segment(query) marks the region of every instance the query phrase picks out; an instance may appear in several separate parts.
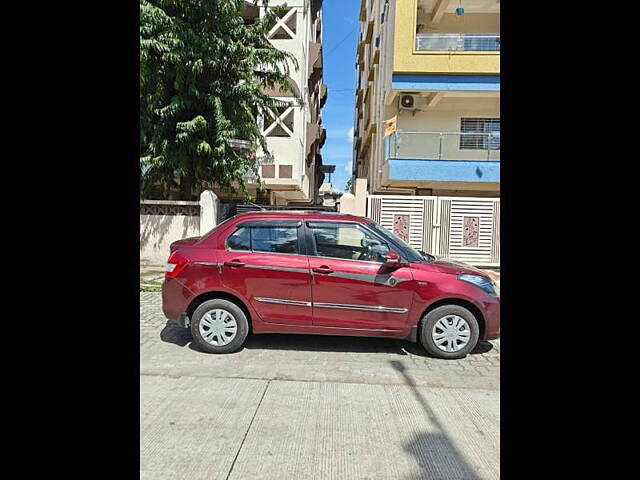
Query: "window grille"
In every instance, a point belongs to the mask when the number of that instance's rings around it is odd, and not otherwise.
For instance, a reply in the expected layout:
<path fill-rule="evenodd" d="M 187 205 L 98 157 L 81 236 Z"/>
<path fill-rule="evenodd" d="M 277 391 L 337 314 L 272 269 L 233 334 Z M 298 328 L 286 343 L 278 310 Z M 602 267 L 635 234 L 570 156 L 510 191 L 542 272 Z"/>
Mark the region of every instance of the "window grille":
<path fill-rule="evenodd" d="M 461 118 L 460 150 L 500 150 L 500 118 Z"/>

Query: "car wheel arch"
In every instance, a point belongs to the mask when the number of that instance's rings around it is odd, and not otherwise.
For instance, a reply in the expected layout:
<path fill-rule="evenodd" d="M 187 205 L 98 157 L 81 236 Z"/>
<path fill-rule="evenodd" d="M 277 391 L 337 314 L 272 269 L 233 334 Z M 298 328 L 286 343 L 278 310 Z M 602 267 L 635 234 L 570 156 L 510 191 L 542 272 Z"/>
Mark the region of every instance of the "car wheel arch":
<path fill-rule="evenodd" d="M 467 300 L 456 297 L 451 297 L 438 300 L 432 303 L 423 311 L 418 323 L 418 324 L 421 329 L 423 320 L 428 313 L 437 308 L 447 305 L 456 305 L 467 309 L 474 315 L 478 323 L 480 329 L 479 338 L 483 340 L 485 333 L 485 319 L 480 309 L 473 303 Z"/>
<path fill-rule="evenodd" d="M 187 317 L 191 318 L 196 309 L 205 301 L 215 299 L 224 299 L 236 304 L 240 308 L 243 310 L 249 324 L 250 332 L 252 329 L 252 315 L 250 310 L 245 303 L 237 296 L 222 290 L 214 290 L 201 293 L 192 300 L 186 310 Z"/>

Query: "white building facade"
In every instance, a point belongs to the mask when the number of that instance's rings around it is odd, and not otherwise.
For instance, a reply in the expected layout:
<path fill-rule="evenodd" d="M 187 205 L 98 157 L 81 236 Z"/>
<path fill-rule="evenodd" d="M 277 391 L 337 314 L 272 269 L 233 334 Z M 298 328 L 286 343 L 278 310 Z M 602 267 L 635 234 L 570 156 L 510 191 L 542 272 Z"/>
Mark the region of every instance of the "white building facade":
<path fill-rule="evenodd" d="M 321 125 L 321 109 L 327 99 L 327 89 L 323 82 L 322 69 L 322 0 L 268 0 L 268 7 L 261 0 L 255 5 L 249 0 L 243 14 L 248 23 L 253 18 L 264 16 L 266 9 L 286 5 L 286 9 L 279 15 L 280 19 L 268 34 L 268 38 L 276 48 L 293 54 L 297 61 L 297 67 L 289 61 L 290 81 L 303 103 L 301 107 L 291 93 L 276 89 L 267 93 L 281 102 L 276 110 L 267 112 L 260 121 L 271 156 L 258 152 L 259 173 L 267 192 L 257 195 L 260 202 L 279 205 L 314 205 L 322 202 L 317 192 L 325 177 L 320 150 L 326 138 L 326 131 Z M 257 186 L 254 181 L 247 186 L 254 192 Z"/>

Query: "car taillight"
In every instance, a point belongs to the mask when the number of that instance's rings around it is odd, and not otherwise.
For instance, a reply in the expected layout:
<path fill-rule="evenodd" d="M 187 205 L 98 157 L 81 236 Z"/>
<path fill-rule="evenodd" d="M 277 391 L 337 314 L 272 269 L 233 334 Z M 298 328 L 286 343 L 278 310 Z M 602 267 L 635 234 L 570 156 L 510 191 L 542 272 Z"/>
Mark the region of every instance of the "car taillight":
<path fill-rule="evenodd" d="M 188 260 L 183 256 L 176 252 L 175 252 L 170 255 L 166 268 L 165 276 L 171 278 L 175 277 L 188 265 Z"/>

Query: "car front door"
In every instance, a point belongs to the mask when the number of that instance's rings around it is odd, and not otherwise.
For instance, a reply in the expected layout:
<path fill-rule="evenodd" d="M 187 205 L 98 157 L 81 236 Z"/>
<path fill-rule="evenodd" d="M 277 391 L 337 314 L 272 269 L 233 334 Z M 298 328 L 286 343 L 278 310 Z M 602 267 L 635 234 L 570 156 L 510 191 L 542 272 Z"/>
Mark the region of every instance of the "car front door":
<path fill-rule="evenodd" d="M 312 283 L 313 325 L 318 326 L 358 329 L 402 330 L 406 328 L 413 295 L 412 284 L 413 277 L 410 268 L 389 268 L 384 265 L 384 258 L 389 246 L 383 239 L 358 223 L 351 222 L 306 221 Z"/>
<path fill-rule="evenodd" d="M 264 322 L 294 325 L 312 325 L 311 293 L 309 261 L 304 251 L 304 245 L 301 238 L 301 220 L 267 220 L 240 222 L 226 239 L 224 251 L 220 252 L 223 285 L 247 299 Z"/>

